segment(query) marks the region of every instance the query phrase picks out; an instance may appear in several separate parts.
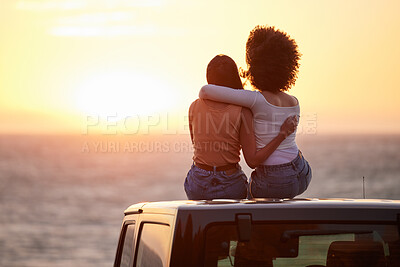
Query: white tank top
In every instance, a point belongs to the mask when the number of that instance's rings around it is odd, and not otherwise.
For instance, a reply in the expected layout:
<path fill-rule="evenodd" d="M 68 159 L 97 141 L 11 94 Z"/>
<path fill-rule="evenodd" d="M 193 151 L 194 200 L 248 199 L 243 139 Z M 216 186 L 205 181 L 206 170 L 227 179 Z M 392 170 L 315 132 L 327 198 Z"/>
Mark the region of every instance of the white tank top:
<path fill-rule="evenodd" d="M 261 149 L 270 142 L 273 138 L 277 136 L 280 131 L 280 127 L 287 117 L 297 115 L 299 120 L 300 109 L 298 100 L 296 106 L 288 107 L 281 107 L 270 104 L 259 91 L 241 90 L 236 90 L 231 88 L 208 84 L 203 87 L 200 94 L 205 94 L 205 98 L 247 107 L 252 111 L 253 115 L 257 149 Z M 280 145 L 268 158 L 262 165 L 275 165 L 287 163 L 296 158 L 298 154 L 298 148 L 295 141 L 296 131 L 283 141 Z"/>
<path fill-rule="evenodd" d="M 256 98 L 253 106 L 251 109 L 253 113 L 254 127 L 257 149 L 261 149 L 275 138 L 279 134 L 281 126 L 287 117 L 295 115 L 299 118 L 300 112 L 299 104 L 289 107 L 281 107 L 270 104 L 261 93 L 257 91 L 256 94 Z M 295 141 L 296 131 L 288 136 L 263 164 L 264 165 L 274 165 L 287 163 L 295 159 L 298 153 L 298 148 Z"/>

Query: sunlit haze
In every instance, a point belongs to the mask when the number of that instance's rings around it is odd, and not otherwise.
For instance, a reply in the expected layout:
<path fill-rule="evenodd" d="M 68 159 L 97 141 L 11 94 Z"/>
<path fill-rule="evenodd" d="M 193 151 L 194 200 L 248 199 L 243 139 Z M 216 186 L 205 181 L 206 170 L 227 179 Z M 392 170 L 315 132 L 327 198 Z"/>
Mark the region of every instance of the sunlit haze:
<path fill-rule="evenodd" d="M 94 129 L 93 120 L 121 123 L 125 126 L 135 122 L 126 118 L 140 117 L 151 124 L 165 124 L 169 120 L 168 133 L 173 127 L 185 130 L 186 113 L 190 103 L 197 98 L 200 87 L 206 83 L 205 72 L 208 61 L 217 54 L 226 54 L 233 58 L 239 67 L 245 68 L 245 44 L 250 31 L 258 24 L 275 26 L 289 33 L 297 42 L 302 55 L 298 81 L 289 93 L 301 100 L 302 118 L 312 118 L 317 133 L 400 133 L 400 95 L 398 86 L 400 50 L 400 1 L 393 0 L 375 1 L 358 0 L 346 1 L 208 1 L 148 0 L 144 1 L 110 0 L 2 0 L 0 6 L 0 133 L 83 133 L 88 124 Z M 157 116 L 150 123 L 149 116 Z M 166 131 L 165 126 L 157 130 Z"/>

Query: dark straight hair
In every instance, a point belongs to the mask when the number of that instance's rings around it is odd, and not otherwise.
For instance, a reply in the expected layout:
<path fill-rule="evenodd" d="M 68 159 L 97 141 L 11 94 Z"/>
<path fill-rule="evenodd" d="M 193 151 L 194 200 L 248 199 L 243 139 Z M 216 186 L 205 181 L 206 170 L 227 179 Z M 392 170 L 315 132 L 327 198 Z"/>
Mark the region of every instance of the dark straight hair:
<path fill-rule="evenodd" d="M 207 72 L 206 74 L 208 83 L 217 85 L 229 87 L 237 89 L 243 89 L 243 87 L 239 74 L 237 66 L 233 59 L 228 56 L 220 54 L 214 57 L 209 63 L 207 67 Z"/>

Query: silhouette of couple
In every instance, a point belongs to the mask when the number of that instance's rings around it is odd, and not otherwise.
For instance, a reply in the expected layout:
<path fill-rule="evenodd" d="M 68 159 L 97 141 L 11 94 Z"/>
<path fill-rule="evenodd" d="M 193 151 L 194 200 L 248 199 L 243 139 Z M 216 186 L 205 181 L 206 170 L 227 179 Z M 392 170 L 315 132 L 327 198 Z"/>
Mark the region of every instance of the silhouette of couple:
<path fill-rule="evenodd" d="M 236 64 L 231 58 L 225 55 L 218 55 L 211 60 L 207 67 L 207 84 L 201 88 L 198 99 L 193 102 L 189 109 L 189 126 L 194 150 L 193 163 L 185 180 L 184 187 L 188 198 L 193 200 L 227 198 L 235 199 L 252 198 L 293 198 L 306 190 L 311 180 L 311 168 L 296 145 L 295 138 L 300 111 L 299 102 L 295 97 L 286 93 L 294 84 L 297 77 L 300 55 L 296 42 L 284 32 L 273 27 L 257 26 L 250 32 L 246 45 L 246 59 L 248 71 L 241 71 L 241 76 L 247 79 L 256 90 L 244 90 Z M 246 162 L 254 170 L 248 180 L 239 166 L 241 148 Z"/>

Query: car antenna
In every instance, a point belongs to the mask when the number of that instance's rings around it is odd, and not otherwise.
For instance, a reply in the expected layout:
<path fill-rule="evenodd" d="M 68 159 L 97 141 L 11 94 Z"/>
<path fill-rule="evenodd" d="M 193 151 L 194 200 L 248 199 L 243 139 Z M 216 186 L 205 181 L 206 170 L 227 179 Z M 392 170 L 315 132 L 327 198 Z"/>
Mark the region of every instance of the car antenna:
<path fill-rule="evenodd" d="M 365 199 L 366 198 L 365 195 L 365 178 L 363 175 L 363 198 Z"/>

